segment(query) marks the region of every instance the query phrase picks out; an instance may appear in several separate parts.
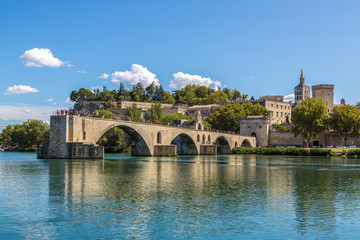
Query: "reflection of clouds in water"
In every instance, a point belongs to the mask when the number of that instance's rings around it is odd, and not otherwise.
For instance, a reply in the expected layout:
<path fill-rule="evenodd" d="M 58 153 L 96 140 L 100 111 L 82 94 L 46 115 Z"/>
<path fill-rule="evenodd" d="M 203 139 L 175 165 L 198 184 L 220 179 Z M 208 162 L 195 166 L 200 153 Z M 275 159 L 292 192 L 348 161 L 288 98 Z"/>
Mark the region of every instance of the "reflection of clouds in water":
<path fill-rule="evenodd" d="M 190 238 L 194 236 L 236 238 L 230 229 L 239 229 L 250 238 L 278 230 L 292 233 L 295 237 L 299 236 L 297 228 L 304 232 L 309 231 L 311 224 L 316 224 L 318 232 L 333 233 L 334 226 L 333 203 L 331 185 L 326 185 L 329 181 L 313 181 L 320 173 L 326 179 L 331 179 L 333 167 L 329 167 L 330 171 L 318 171 L 319 169 L 305 167 L 307 162 L 301 165 L 300 158 L 271 156 L 238 155 L 159 157 L 129 157 L 129 155 L 107 154 L 105 160 L 45 160 L 49 167 L 47 182 L 49 219 L 54 216 L 60 227 L 53 228 L 59 238 L 66 238 L 70 232 L 76 237 L 81 238 L 88 236 L 111 238 Z M 311 201 L 314 189 L 318 189 L 316 197 L 324 206 Z M 289 163 L 298 162 L 297 168 Z M 68 231 L 59 231 L 64 227 Z M 330 223 L 323 225 L 323 220 Z M 323 187 L 326 194 L 321 193 Z M 312 218 L 315 213 L 318 218 Z M 324 166 L 328 163 L 321 162 Z M 300 176 L 308 176 L 308 179 Z"/>

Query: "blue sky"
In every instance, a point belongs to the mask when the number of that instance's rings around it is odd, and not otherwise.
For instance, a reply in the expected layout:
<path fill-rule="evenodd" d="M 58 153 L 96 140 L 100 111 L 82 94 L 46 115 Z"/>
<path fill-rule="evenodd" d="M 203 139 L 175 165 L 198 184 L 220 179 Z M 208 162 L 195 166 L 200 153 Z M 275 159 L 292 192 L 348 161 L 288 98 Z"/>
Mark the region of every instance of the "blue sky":
<path fill-rule="evenodd" d="M 88 88 L 105 85 L 110 89 L 118 88 L 119 81 L 127 82 L 156 80 L 168 90 L 175 90 L 168 85 L 177 86 L 181 83 L 196 82 L 213 86 L 220 83 L 222 88 L 227 86 L 256 97 L 272 94 L 281 95 L 291 95 L 299 81 L 300 69 L 304 69 L 305 80 L 308 85 L 326 83 L 335 85 L 335 104 L 342 98 L 352 104 L 360 100 L 358 93 L 360 86 L 359 75 L 360 55 L 360 1 L 260 1 L 129 1 L 15 1 L 0 0 L 0 119 L 4 121 L 24 120 L 31 118 L 49 119 L 49 114 L 59 108 L 69 108 L 69 104 L 65 102 L 71 91 L 83 87 Z M 97 78 L 105 73 L 110 76 L 106 79 Z"/>

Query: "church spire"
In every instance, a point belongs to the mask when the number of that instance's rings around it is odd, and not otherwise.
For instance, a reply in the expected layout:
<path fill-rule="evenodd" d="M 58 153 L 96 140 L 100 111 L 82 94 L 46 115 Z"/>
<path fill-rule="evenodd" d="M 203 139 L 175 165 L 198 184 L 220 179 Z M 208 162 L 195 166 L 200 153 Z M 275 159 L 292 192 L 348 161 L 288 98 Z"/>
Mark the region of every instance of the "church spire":
<path fill-rule="evenodd" d="M 303 69 L 301 69 L 301 71 L 300 84 L 302 84 L 303 86 L 304 82 Z"/>

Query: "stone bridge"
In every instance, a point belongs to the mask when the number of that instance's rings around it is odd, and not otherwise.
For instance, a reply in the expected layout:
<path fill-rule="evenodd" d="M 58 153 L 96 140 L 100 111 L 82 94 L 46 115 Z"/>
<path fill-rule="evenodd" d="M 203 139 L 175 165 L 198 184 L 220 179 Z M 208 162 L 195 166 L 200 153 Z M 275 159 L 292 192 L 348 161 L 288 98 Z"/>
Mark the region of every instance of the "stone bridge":
<path fill-rule="evenodd" d="M 127 121 L 75 116 L 69 115 L 57 115 L 51 116 L 50 125 L 50 139 L 49 144 L 42 146 L 38 152 L 38 158 L 103 158 L 104 154 L 103 147 L 96 145 L 97 142 L 103 134 L 111 128 L 118 127 L 127 133 L 131 138 L 133 143 L 131 152 L 133 156 L 156 156 L 208 154 L 212 155 L 219 154 L 230 154 L 232 148 L 241 146 L 252 147 L 256 146 L 256 138 L 237 134 L 231 134 L 219 132 L 199 130 L 155 124 L 151 124 Z"/>

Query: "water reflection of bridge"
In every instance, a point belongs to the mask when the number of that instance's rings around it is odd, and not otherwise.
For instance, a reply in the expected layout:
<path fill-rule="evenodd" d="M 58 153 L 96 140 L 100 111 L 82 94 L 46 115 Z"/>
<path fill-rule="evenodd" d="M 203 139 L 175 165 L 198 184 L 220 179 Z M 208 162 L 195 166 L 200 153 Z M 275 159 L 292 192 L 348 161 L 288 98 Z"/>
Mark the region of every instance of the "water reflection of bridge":
<path fill-rule="evenodd" d="M 298 237 L 311 235 L 316 230 L 318 234 L 329 235 L 335 234 L 342 227 L 336 224 L 337 219 L 344 209 L 335 206 L 335 202 L 345 203 L 342 207 L 349 210 L 358 199 L 358 191 L 354 189 L 360 176 L 344 171 L 336 171 L 336 161 L 331 160 L 323 165 L 306 164 L 296 167 L 293 160 L 262 156 L 260 160 L 255 156 L 233 156 L 193 156 L 176 158 L 130 158 L 99 161 L 85 160 L 46 160 L 49 164 L 49 190 L 50 198 L 60 202 L 69 203 L 65 214 L 70 214 L 108 217 L 115 230 L 118 224 L 122 226 L 121 230 L 125 230 L 131 233 L 143 229 L 152 228 L 153 221 L 164 221 L 164 215 L 178 219 L 179 225 L 185 226 L 186 219 L 196 219 L 207 214 L 213 218 L 212 227 L 216 226 L 217 217 L 229 216 L 233 214 L 244 221 L 229 222 L 229 227 L 237 227 L 241 229 L 247 224 L 254 222 L 251 229 L 259 231 L 271 227 L 273 231 L 287 227 L 292 236 Z M 329 172 L 318 170 L 325 167 L 329 168 Z M 260 226 L 255 220 L 263 221 Z M 184 229 L 176 229 L 184 233 Z M 161 207 L 167 210 L 163 213 Z M 135 223 L 137 228 L 131 228 Z M 297 235 L 292 228 L 296 228 Z M 343 195 L 346 199 L 340 200 Z M 128 230 L 123 228 L 129 226 Z M 104 226 L 99 224 L 99 228 Z"/>

